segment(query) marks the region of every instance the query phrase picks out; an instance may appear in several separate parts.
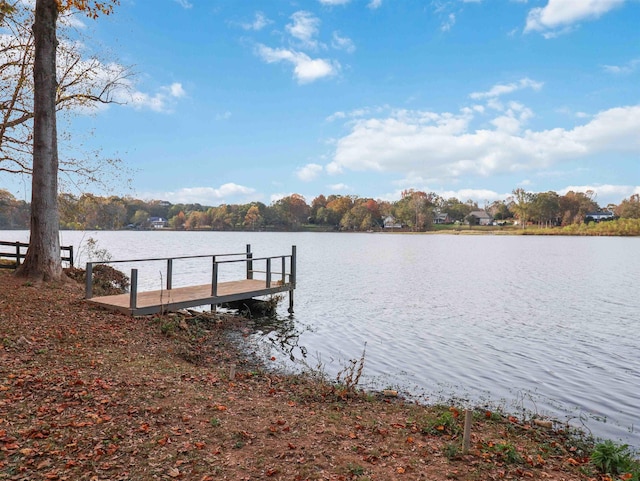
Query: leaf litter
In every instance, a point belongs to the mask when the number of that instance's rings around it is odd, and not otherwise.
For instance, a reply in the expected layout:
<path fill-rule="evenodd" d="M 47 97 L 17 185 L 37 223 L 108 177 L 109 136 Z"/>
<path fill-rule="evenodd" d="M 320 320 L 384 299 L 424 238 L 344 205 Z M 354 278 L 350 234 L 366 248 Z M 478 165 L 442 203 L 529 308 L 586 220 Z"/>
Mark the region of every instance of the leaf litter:
<path fill-rule="evenodd" d="M 31 285 L 5 271 L 0 276 L 0 479 L 20 481 L 33 480 L 261 480 L 466 480 L 537 479 L 564 481 L 600 479 L 589 466 L 587 449 L 566 432 L 484 411 L 475 411 L 469 453 L 462 454 L 462 420 L 457 409 L 447 406 L 421 406 L 398 397 L 337 386 L 312 375 L 287 375 L 269 369 L 269 361 L 260 362 L 250 356 L 227 334 L 240 331 L 248 320 L 228 315 L 166 315 L 135 318 L 94 308 L 83 301 L 82 287 L 74 283 Z"/>

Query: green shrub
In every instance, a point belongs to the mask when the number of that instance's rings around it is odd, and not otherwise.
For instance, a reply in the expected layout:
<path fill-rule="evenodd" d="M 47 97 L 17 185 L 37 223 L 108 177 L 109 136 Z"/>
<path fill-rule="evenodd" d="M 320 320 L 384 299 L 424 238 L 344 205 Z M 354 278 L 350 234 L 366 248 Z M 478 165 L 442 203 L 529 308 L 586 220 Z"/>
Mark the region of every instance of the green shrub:
<path fill-rule="evenodd" d="M 436 419 L 428 421 L 421 429 L 421 433 L 428 435 L 441 435 L 448 434 L 452 435 L 459 434 L 461 430 L 454 415 L 451 411 L 446 411 L 441 414 Z"/>
<path fill-rule="evenodd" d="M 602 474 L 615 474 L 627 473 L 638 468 L 637 462 L 634 462 L 633 456 L 626 444 L 619 445 L 610 440 L 607 440 L 596 445 L 591 455 L 591 462 Z"/>

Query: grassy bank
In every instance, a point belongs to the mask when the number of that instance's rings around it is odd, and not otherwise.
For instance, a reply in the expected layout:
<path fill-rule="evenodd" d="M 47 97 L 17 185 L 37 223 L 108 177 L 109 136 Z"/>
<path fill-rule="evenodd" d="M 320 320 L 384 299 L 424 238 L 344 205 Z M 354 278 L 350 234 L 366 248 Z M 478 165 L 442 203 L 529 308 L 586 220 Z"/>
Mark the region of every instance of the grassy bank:
<path fill-rule="evenodd" d="M 597 223 L 593 222 L 586 224 L 574 224 L 562 227 L 543 227 L 535 225 L 529 225 L 524 229 L 520 226 L 460 226 L 442 225 L 434 226 L 433 232 L 443 233 L 464 234 L 483 234 L 526 235 L 567 236 L 640 236 L 640 219 L 619 219 L 611 221 Z"/>
<path fill-rule="evenodd" d="M 202 481 L 223 479 L 332 480 L 450 479 L 467 480 L 509 479 L 606 480 L 590 460 L 592 445 L 544 422 L 517 419 L 482 410 L 474 411 L 470 452 L 462 454 L 462 414 L 453 406 L 420 406 L 381 394 L 365 393 L 307 375 L 283 376 L 250 359 L 231 340 L 230 332 L 248 334 L 243 320 L 226 316 L 198 317 L 169 316 L 133 318 L 89 307 L 82 299 L 81 288 L 74 284 L 33 286 L 3 270 L 0 281 L 0 479 L 25 480 L 137 480 L 180 479 Z"/>

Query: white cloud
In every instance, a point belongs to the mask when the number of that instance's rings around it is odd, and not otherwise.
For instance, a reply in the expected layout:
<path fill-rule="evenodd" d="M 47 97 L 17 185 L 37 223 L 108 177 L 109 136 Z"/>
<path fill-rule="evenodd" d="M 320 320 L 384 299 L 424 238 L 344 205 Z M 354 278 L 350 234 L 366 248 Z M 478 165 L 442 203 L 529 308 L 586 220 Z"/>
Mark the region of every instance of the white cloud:
<path fill-rule="evenodd" d="M 343 172 L 342 166 L 336 162 L 334 161 L 326 165 L 325 168 L 326 172 L 331 175 L 335 175 L 339 174 Z"/>
<path fill-rule="evenodd" d="M 209 187 L 189 187 L 180 189 L 175 191 L 159 192 L 141 194 L 141 197 L 147 199 L 159 199 L 168 201 L 174 203 L 200 203 L 206 205 L 216 205 L 222 203 L 229 203 L 231 199 L 250 200 L 249 196 L 255 197 L 255 189 L 237 184 L 233 183 L 226 183 L 217 188 Z"/>
<path fill-rule="evenodd" d="M 326 166 L 326 171 L 331 174 L 347 170 L 358 171 L 398 172 L 407 175 L 453 180 L 465 175 L 486 176 L 502 173 L 528 171 L 549 167 L 567 160 L 592 157 L 603 152 L 640 153 L 640 105 L 613 108 L 599 113 L 586 123 L 571 129 L 556 128 L 542 131 L 522 130 L 521 125 L 532 114 L 526 107 L 513 104 L 507 114 L 493 119 L 493 129 L 472 129 L 470 125 L 478 114 L 471 109 L 463 109 L 458 114 L 417 111 L 397 111 L 385 118 L 371 118 L 352 121 L 348 134 L 337 141 L 333 161 Z"/>
<path fill-rule="evenodd" d="M 226 120 L 230 118 L 231 118 L 232 114 L 230 111 L 225 111 L 227 112 L 215 114 L 217 115 L 216 116 L 215 119 L 219 121 L 222 120 Z"/>
<path fill-rule="evenodd" d="M 302 84 L 312 82 L 321 78 L 328 77 L 336 75 L 339 70 L 340 66 L 338 62 L 324 59 L 313 59 L 304 53 L 285 49 L 275 49 L 259 44 L 257 47 L 257 54 L 264 61 L 268 63 L 277 63 L 283 61 L 290 63 L 294 66 L 294 75 L 298 82 Z"/>
<path fill-rule="evenodd" d="M 367 7 L 371 9 L 375 9 L 379 8 L 382 4 L 382 0 L 371 0 Z"/>
<path fill-rule="evenodd" d="M 556 113 L 557 112 L 570 117 L 573 117 L 581 119 L 585 119 L 591 117 L 589 114 L 581 111 L 574 111 L 571 109 L 567 107 L 563 107 L 556 109 Z"/>
<path fill-rule="evenodd" d="M 325 119 L 328 122 L 332 122 L 335 120 L 339 119 L 343 119 L 346 117 L 346 113 L 341 111 L 339 111 L 332 114 Z"/>
<path fill-rule="evenodd" d="M 348 3 L 352 0 L 319 0 L 319 2 L 323 5 L 333 6 L 338 5 L 343 5 Z"/>
<path fill-rule="evenodd" d="M 475 99 L 491 99 L 499 97 L 499 96 L 509 94 L 526 88 L 530 88 L 536 91 L 540 90 L 544 84 L 541 82 L 537 82 L 528 78 L 524 78 L 509 84 L 495 84 L 489 91 L 483 92 L 474 92 L 470 94 L 470 98 Z"/>
<path fill-rule="evenodd" d="M 186 9 L 189 9 L 193 7 L 193 4 L 188 0 L 173 0 L 181 6 Z"/>
<path fill-rule="evenodd" d="M 305 182 L 309 182 L 313 180 L 319 176 L 323 171 L 323 167 L 318 164 L 311 163 L 299 168 L 296 172 L 296 176 L 301 180 Z"/>
<path fill-rule="evenodd" d="M 571 185 L 557 191 L 558 194 L 563 195 L 570 191 L 577 192 L 582 192 L 593 191 L 596 195 L 595 201 L 602 207 L 606 206 L 609 203 L 618 203 L 623 199 L 627 198 L 634 194 L 640 194 L 640 186 L 626 185 L 594 184 L 596 185 Z"/>
<path fill-rule="evenodd" d="M 270 202 L 273 203 L 284 198 L 292 195 L 294 193 L 292 192 L 288 193 L 274 193 L 270 195 Z"/>
<path fill-rule="evenodd" d="M 444 199 L 455 198 L 463 202 L 470 200 L 474 201 L 482 208 L 486 202 L 490 203 L 496 200 L 502 200 L 510 195 L 506 193 L 498 193 L 494 191 L 486 189 L 470 189 L 470 188 L 455 190 L 432 189 L 421 177 L 412 179 L 408 178 L 396 183 L 397 184 L 402 184 L 402 188 L 390 193 L 380 196 L 381 200 L 394 201 L 402 197 L 402 191 L 410 188 L 426 192 L 433 192 Z"/>
<path fill-rule="evenodd" d="M 338 31 L 334 31 L 332 37 L 332 46 L 334 49 L 347 51 L 348 53 L 352 53 L 356 50 L 355 45 L 351 39 L 347 37 L 341 37 Z"/>
<path fill-rule="evenodd" d="M 436 192 L 437 194 L 446 199 L 454 197 L 464 202 L 470 199 L 478 203 L 479 207 L 483 207 L 485 202 L 492 202 L 496 200 L 501 200 L 508 196 L 508 194 L 502 193 L 498 193 L 494 191 L 486 189 L 460 189 L 458 190 L 451 190 Z"/>
<path fill-rule="evenodd" d="M 87 26 L 85 22 L 86 16 L 81 13 L 77 11 L 68 11 L 62 13 L 59 17 L 58 21 L 61 26 L 73 28 L 83 30 L 87 28 Z M 35 9 L 35 3 L 34 1 L 32 9 Z M 25 3 L 29 4 L 32 2 L 27 2 Z"/>
<path fill-rule="evenodd" d="M 174 83 L 170 85 L 161 87 L 158 92 L 154 94 L 150 94 L 136 90 L 131 87 L 131 93 L 124 90 L 115 94 L 116 100 L 117 101 L 126 103 L 134 108 L 139 110 L 144 109 L 149 109 L 157 112 L 170 113 L 175 105 L 175 99 L 183 97 L 187 94 L 180 83 Z"/>
<path fill-rule="evenodd" d="M 330 190 L 338 192 L 339 191 L 346 191 L 350 190 L 350 187 L 346 184 L 342 183 L 338 183 L 336 184 L 332 184 L 327 186 Z"/>
<path fill-rule="evenodd" d="M 338 119 L 350 118 L 351 119 L 357 118 L 361 118 L 365 116 L 390 110 L 388 105 L 381 106 L 370 108 L 365 108 L 355 109 L 351 111 L 347 112 L 339 111 L 329 116 L 324 120 L 331 122 Z"/>
<path fill-rule="evenodd" d="M 526 32 L 533 31 L 546 32 L 566 28 L 582 20 L 592 19 L 596 19 L 613 9 L 624 4 L 626 0 L 548 0 L 546 7 L 539 7 L 531 9 L 528 14 L 524 31 Z M 555 35 L 551 34 L 548 38 Z"/>
<path fill-rule="evenodd" d="M 319 45 L 317 41 L 313 38 L 318 35 L 319 31 L 320 20 L 309 12 L 303 11 L 299 11 L 291 15 L 292 23 L 286 25 L 287 32 L 293 37 L 301 41 L 303 46 L 307 48 L 317 49 Z"/>
<path fill-rule="evenodd" d="M 255 16 L 253 21 L 248 23 L 241 23 L 240 25 L 243 29 L 248 30 L 259 31 L 268 25 L 273 22 L 267 18 L 262 12 L 255 12 Z"/>
<path fill-rule="evenodd" d="M 169 88 L 169 89 L 171 96 L 178 98 L 185 96 L 186 94 L 185 90 L 183 88 L 181 83 L 173 83 Z"/>
<path fill-rule="evenodd" d="M 636 58 L 631 60 L 625 64 L 620 66 L 608 65 L 604 65 L 603 68 L 605 71 L 614 74 L 627 74 L 631 73 L 637 69 L 640 65 L 640 58 Z"/>
<path fill-rule="evenodd" d="M 453 26 L 455 25 L 456 19 L 456 18 L 454 13 L 449 13 L 448 15 L 441 25 L 441 30 L 447 32 L 445 31 L 450 31 Z"/>

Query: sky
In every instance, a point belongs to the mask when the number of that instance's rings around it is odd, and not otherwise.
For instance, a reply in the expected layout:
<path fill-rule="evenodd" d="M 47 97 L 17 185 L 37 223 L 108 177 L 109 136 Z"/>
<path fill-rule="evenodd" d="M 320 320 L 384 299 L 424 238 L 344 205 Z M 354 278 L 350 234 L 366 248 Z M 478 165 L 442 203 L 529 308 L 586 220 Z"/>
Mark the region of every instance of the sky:
<path fill-rule="evenodd" d="M 101 56 L 135 70 L 124 105 L 108 105 L 90 114 L 77 112 L 68 128 L 83 138 L 83 146 L 101 149 L 101 155 L 120 158 L 132 177 L 131 185 L 113 183 L 108 194 L 208 205 L 260 201 L 268 204 L 294 192 L 310 201 L 319 194 L 336 194 L 398 200 L 403 190 L 411 188 L 483 204 L 507 198 L 516 187 L 532 192 L 594 191 L 601 206 L 620 202 L 640 189 L 640 0 L 122 0 L 112 15 L 94 20 L 78 17 L 79 28 Z M 27 196 L 27 182 L 5 176 L 0 179 L 18 198 Z"/>

